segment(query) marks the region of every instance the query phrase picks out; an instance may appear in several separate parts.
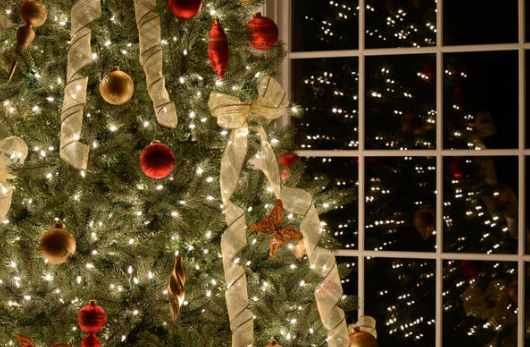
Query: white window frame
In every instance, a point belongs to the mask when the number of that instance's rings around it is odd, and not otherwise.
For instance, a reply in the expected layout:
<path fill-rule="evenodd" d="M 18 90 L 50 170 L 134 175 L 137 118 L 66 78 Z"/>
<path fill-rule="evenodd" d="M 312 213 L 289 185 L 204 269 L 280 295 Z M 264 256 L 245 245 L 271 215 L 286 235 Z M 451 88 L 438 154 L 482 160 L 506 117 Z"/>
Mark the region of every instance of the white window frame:
<path fill-rule="evenodd" d="M 281 82 L 291 96 L 291 72 L 292 60 L 315 58 L 357 57 L 359 62 L 358 98 L 359 132 L 359 150 L 301 150 L 296 153 L 303 157 L 358 157 L 358 250 L 342 249 L 337 251 L 336 257 L 356 257 L 358 262 L 358 276 L 359 316 L 370 313 L 365 311 L 364 303 L 365 271 L 365 259 L 370 257 L 412 259 L 427 259 L 436 261 L 435 337 L 436 347 L 442 347 L 443 299 L 443 260 L 477 260 L 518 262 L 518 347 L 524 347 L 525 339 L 525 262 L 530 262 L 530 255 L 525 255 L 525 156 L 530 156 L 530 149 L 525 149 L 525 66 L 525 50 L 530 50 L 530 43 L 525 43 L 525 0 L 518 0 L 518 43 L 498 44 L 443 46 L 443 0 L 437 0 L 437 29 L 436 46 L 416 48 L 395 48 L 369 49 L 365 48 L 365 18 L 366 0 L 358 0 L 359 6 L 358 49 L 350 50 L 291 52 L 291 0 L 269 0 L 264 9 L 265 14 L 275 20 L 280 29 L 280 37 L 285 43 L 289 51 L 287 57 L 280 67 Z M 443 243 L 442 232 L 436 232 L 436 252 L 376 251 L 365 249 L 365 164 L 363 158 L 367 156 L 382 157 L 427 156 L 436 158 L 436 190 L 441 193 L 436 195 L 436 231 L 443 231 L 443 158 L 453 156 L 510 156 L 518 158 L 518 254 L 486 254 L 452 253 L 443 252 Z M 495 149 L 475 150 L 471 149 L 451 150 L 443 149 L 443 77 L 443 54 L 458 52 L 488 52 L 490 51 L 517 51 L 519 68 L 519 141 L 517 149 Z M 436 133 L 436 148 L 425 150 L 366 150 L 364 141 L 365 125 L 365 56 L 429 54 L 436 54 L 436 108 L 437 112 Z M 289 117 L 285 116 L 279 122 L 279 127 L 290 123 Z M 385 325 L 380 323 L 379 329 L 385 329 Z"/>

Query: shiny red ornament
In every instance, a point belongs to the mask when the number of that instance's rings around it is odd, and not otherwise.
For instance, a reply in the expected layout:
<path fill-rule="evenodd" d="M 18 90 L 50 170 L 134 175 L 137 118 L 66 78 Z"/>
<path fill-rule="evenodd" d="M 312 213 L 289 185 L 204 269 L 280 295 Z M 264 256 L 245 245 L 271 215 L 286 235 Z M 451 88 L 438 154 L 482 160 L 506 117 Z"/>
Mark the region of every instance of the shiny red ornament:
<path fill-rule="evenodd" d="M 291 172 L 291 165 L 292 165 L 299 160 L 301 160 L 299 156 L 295 154 L 282 154 L 279 159 L 279 163 L 282 165 L 283 169 L 281 176 L 281 180 L 284 181 L 289 179 L 289 176 Z"/>
<path fill-rule="evenodd" d="M 218 77 L 223 78 L 225 74 L 228 65 L 229 55 L 229 51 L 228 42 L 224 31 L 218 19 L 215 19 L 211 28 L 209 36 L 208 45 L 208 52 L 209 58 L 212 68 L 214 72 Z"/>
<path fill-rule="evenodd" d="M 97 337 L 93 334 L 91 334 L 82 339 L 81 343 L 81 347 L 99 347 L 101 346 L 101 342 L 98 337 Z"/>
<path fill-rule="evenodd" d="M 249 45 L 258 50 L 267 50 L 274 46 L 278 39 L 279 35 L 278 28 L 274 21 L 270 18 L 261 16 L 261 13 L 255 13 L 253 19 L 248 23 L 247 28 L 250 33 L 250 37 L 248 40 Z"/>
<path fill-rule="evenodd" d="M 197 15 L 200 11 L 202 7 L 202 0 L 168 0 L 168 4 L 171 12 L 178 18 L 183 19 L 188 19 L 192 18 Z"/>
<path fill-rule="evenodd" d="M 163 178 L 169 175 L 173 169 L 175 164 L 175 156 L 169 147 L 161 143 L 155 141 L 144 149 L 140 157 L 140 165 L 144 173 L 151 178 Z"/>
<path fill-rule="evenodd" d="M 104 327 L 107 322 L 107 316 L 103 308 L 97 305 L 97 300 L 90 300 L 89 305 L 85 306 L 80 312 L 78 316 L 78 323 L 82 330 L 90 334 L 94 334 L 100 332 Z"/>

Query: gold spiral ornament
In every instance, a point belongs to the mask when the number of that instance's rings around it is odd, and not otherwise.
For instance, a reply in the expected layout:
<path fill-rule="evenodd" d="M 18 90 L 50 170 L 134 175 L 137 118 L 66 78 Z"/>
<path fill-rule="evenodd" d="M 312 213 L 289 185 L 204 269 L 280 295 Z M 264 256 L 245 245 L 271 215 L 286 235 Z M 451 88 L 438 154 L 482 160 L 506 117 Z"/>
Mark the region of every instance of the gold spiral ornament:
<path fill-rule="evenodd" d="M 182 257 L 176 257 L 174 267 L 171 275 L 169 281 L 168 289 L 167 289 L 169 297 L 170 310 L 173 321 L 176 321 L 185 298 L 185 287 L 184 287 L 186 279 L 183 267 Z"/>

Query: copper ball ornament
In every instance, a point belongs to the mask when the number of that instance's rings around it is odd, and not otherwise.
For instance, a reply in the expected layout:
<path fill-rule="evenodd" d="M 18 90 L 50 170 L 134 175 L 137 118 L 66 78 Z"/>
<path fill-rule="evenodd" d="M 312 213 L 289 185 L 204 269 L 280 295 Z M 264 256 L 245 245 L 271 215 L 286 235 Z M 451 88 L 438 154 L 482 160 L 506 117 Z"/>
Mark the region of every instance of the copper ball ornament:
<path fill-rule="evenodd" d="M 132 78 L 126 73 L 116 68 L 110 73 L 104 77 L 100 84 L 100 91 L 101 95 L 105 101 L 113 105 L 120 105 L 124 104 L 130 100 L 134 92 L 134 84 Z"/>
<path fill-rule="evenodd" d="M 55 227 L 43 235 L 40 241 L 40 250 L 44 258 L 53 264 L 61 264 L 66 262 L 69 256 L 75 253 L 76 249 L 76 242 L 74 237 L 66 230 L 62 224 L 56 224 Z"/>
<path fill-rule="evenodd" d="M 416 229 L 421 236 L 426 241 L 432 237 L 435 228 L 436 220 L 434 211 L 428 208 L 423 208 L 416 211 L 413 218 L 413 223 Z"/>
<path fill-rule="evenodd" d="M 283 347 L 276 342 L 277 341 L 272 340 L 268 343 L 270 344 L 264 347 Z"/>
<path fill-rule="evenodd" d="M 364 331 L 356 331 L 352 333 L 351 333 L 349 337 L 350 339 L 350 343 L 351 343 L 350 347 L 378 347 L 378 343 L 376 339 L 371 333 Z"/>
<path fill-rule="evenodd" d="M 260 13 L 256 13 L 251 21 L 247 25 L 247 29 L 251 35 L 248 39 L 248 44 L 252 47 L 258 50 L 267 50 L 274 46 L 278 40 L 279 34 L 278 28 L 275 22 L 271 19 L 267 17 L 263 17 Z"/>
<path fill-rule="evenodd" d="M 518 302 L 518 281 L 517 279 L 513 279 L 508 285 L 507 287 L 507 291 L 508 297 L 512 302 L 517 304 Z"/>
<path fill-rule="evenodd" d="M 37 27 L 41 26 L 45 22 L 47 18 L 48 12 L 44 4 L 39 0 L 28 0 L 23 3 L 20 9 L 19 14 L 22 21 L 28 25 L 33 27 Z"/>

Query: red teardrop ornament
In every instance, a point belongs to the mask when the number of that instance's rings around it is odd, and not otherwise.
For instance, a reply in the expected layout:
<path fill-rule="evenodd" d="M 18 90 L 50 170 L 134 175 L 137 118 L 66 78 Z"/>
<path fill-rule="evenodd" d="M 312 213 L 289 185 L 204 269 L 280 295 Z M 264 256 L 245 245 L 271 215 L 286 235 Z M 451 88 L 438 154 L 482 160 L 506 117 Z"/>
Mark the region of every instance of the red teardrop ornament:
<path fill-rule="evenodd" d="M 208 52 L 211 65 L 214 72 L 218 77 L 223 78 L 226 72 L 227 67 L 229 58 L 229 51 L 228 42 L 224 31 L 218 19 L 215 19 L 211 28 L 209 36 L 208 45 Z"/>

